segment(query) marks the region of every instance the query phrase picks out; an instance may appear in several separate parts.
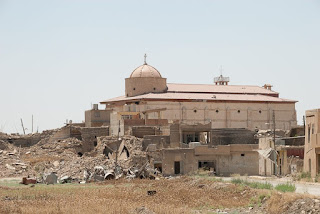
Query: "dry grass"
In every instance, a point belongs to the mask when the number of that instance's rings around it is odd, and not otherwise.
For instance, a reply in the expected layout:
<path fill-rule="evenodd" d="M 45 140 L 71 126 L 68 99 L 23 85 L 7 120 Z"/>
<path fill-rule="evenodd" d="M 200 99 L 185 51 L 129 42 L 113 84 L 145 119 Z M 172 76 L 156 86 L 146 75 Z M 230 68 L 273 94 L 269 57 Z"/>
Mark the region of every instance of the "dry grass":
<path fill-rule="evenodd" d="M 284 213 L 288 208 L 289 204 L 298 199 L 303 198 L 303 195 L 299 194 L 291 193 L 280 193 L 273 191 L 270 198 L 267 202 L 266 205 L 268 212 L 268 213 L 273 214 Z"/>
<path fill-rule="evenodd" d="M 33 188 L 22 186 L 14 188 L 0 188 L 0 213 L 102 213 L 136 213 L 136 209 L 143 206 L 156 213 L 191 213 L 196 210 L 205 212 L 217 208 L 231 208 L 248 206 L 253 197 L 258 197 L 257 192 L 246 187 L 240 188 L 233 184 L 228 184 L 215 181 L 210 181 L 206 179 L 187 177 L 157 181 L 151 180 L 138 180 L 128 181 L 124 180 L 116 181 L 109 181 L 99 185 L 95 184 L 88 184 L 84 185 L 72 184 L 50 186 L 42 185 L 37 185 Z M 153 196 L 147 196 L 147 190 L 155 190 L 158 192 Z"/>

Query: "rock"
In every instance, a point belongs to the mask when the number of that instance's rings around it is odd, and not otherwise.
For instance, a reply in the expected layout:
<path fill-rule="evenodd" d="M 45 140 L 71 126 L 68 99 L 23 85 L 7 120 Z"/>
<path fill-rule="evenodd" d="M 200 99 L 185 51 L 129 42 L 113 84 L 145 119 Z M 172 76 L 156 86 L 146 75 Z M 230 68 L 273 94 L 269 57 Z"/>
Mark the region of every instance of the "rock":
<path fill-rule="evenodd" d="M 104 176 L 99 175 L 95 174 L 93 177 L 93 180 L 96 181 L 104 181 Z"/>
<path fill-rule="evenodd" d="M 59 161 L 54 161 L 53 164 L 54 167 L 58 167 L 60 165 Z"/>
<path fill-rule="evenodd" d="M 137 207 L 133 213 L 138 214 L 156 214 L 154 212 L 144 207 L 139 207 L 138 209 Z"/>
<path fill-rule="evenodd" d="M 6 164 L 6 168 L 12 170 L 16 170 L 16 168 L 8 164 Z"/>
<path fill-rule="evenodd" d="M 47 184 L 57 184 L 57 178 L 58 178 L 56 174 L 55 173 L 51 173 L 46 175 L 45 174 L 44 182 Z"/>

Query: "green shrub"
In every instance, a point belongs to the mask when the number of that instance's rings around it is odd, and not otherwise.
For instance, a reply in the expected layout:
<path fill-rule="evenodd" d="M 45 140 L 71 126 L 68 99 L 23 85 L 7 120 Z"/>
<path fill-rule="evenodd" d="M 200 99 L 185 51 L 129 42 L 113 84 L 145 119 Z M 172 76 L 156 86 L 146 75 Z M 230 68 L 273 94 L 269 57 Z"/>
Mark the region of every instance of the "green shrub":
<path fill-rule="evenodd" d="M 303 172 L 300 174 L 300 178 L 311 178 L 311 176 L 310 172 Z"/>
<path fill-rule="evenodd" d="M 241 179 L 239 178 L 235 178 L 230 181 L 234 184 L 242 184 L 244 181 Z"/>
<path fill-rule="evenodd" d="M 255 189 L 273 189 L 273 188 L 272 184 L 265 182 L 267 183 L 254 182 L 250 182 L 246 180 L 243 180 L 239 178 L 236 178 L 231 180 L 231 182 L 234 184 L 248 186 Z"/>
<path fill-rule="evenodd" d="M 283 192 L 294 192 L 296 189 L 295 185 L 290 183 L 285 183 L 287 184 L 279 184 L 274 188 L 277 190 Z"/>

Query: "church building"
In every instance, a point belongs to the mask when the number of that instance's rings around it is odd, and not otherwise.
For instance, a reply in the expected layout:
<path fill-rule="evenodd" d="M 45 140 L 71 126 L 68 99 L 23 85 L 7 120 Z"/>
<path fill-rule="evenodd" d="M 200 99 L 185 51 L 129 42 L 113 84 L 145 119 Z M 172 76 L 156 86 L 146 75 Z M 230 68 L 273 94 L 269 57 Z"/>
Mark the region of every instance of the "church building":
<path fill-rule="evenodd" d="M 195 127 L 203 127 L 204 131 L 216 129 L 246 129 L 250 130 L 263 129 L 272 129 L 275 122 L 276 129 L 289 130 L 297 125 L 295 105 L 297 101 L 281 98 L 279 97 L 279 93 L 272 90 L 272 86 L 266 83 L 263 87 L 252 85 L 233 85 L 229 84 L 229 78 L 221 75 L 215 78 L 213 84 L 167 83 L 167 79 L 154 67 L 147 64 L 145 55 L 144 64 L 135 69 L 128 78 L 125 79 L 125 92 L 123 96 L 112 98 L 99 103 L 106 105 L 104 112 L 107 112 L 109 120 L 107 125 L 110 127 L 110 135 L 117 135 L 119 130 L 119 126 L 122 127 L 120 135 L 128 134 L 129 129 L 124 127 L 141 126 L 159 126 L 159 132 L 165 135 L 170 133 L 169 128 L 171 124 L 177 124 Z M 193 137 L 192 141 L 198 140 Z"/>

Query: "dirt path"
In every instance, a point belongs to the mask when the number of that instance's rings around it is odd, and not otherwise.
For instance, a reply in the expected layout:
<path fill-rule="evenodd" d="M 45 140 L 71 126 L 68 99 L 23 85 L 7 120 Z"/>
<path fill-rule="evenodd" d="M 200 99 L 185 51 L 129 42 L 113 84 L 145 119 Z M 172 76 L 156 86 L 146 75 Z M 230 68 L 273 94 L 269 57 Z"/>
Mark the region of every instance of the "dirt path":
<path fill-rule="evenodd" d="M 320 183 L 316 183 L 298 182 L 292 181 L 292 179 L 290 178 L 271 178 L 259 176 L 254 176 L 244 177 L 244 176 L 239 178 L 244 179 L 245 179 L 252 182 L 256 182 L 265 183 L 267 182 L 273 185 L 274 187 L 279 184 L 293 183 L 296 187 L 296 191 L 294 192 L 303 194 L 307 193 L 316 196 L 320 196 Z M 222 180 L 226 181 L 230 181 L 234 178 L 232 177 L 221 177 Z"/>

